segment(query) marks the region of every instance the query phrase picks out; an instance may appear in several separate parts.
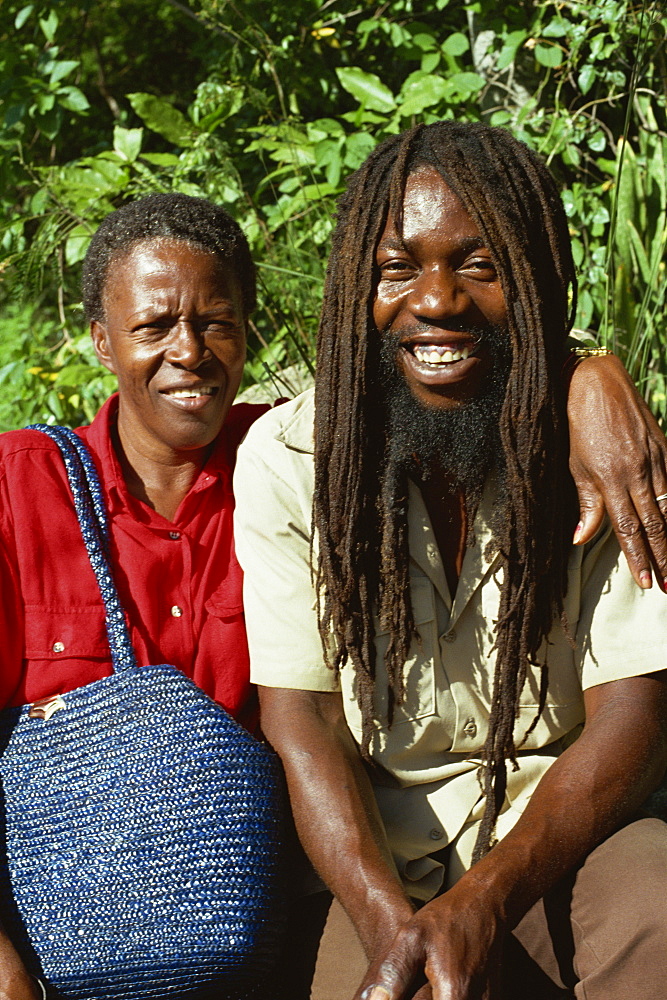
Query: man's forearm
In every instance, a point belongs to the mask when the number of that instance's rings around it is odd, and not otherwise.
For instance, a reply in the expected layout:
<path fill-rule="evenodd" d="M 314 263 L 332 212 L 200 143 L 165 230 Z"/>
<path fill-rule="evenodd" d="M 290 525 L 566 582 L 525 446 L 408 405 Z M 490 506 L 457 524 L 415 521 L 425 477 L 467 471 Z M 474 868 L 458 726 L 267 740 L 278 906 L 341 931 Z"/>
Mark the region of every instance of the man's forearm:
<path fill-rule="evenodd" d="M 587 694 L 587 724 L 582 736 L 555 761 L 540 782 L 521 818 L 512 830 L 465 878 L 478 886 L 501 906 L 501 918 L 511 927 L 515 926 L 535 902 L 599 843 L 632 816 L 661 779 L 667 758 L 667 734 L 664 720 L 667 709 L 666 685 L 658 674 L 600 686 Z"/>
<path fill-rule="evenodd" d="M 321 876 L 346 910 L 357 930 L 369 958 L 387 946 L 399 928 L 412 915 L 412 907 L 404 891 L 392 860 L 370 782 L 360 759 L 358 749 L 345 723 L 340 695 L 283 691 L 260 688 L 263 730 L 283 760 L 296 827 L 305 850 Z"/>
<path fill-rule="evenodd" d="M 386 1000 L 402 999 L 414 976 L 425 971 L 429 982 L 447 996 L 467 998 L 474 984 L 474 995 L 497 996 L 492 984 L 497 974 L 504 938 L 534 904 L 603 839 L 630 817 L 659 780 L 667 759 L 667 684 L 657 675 L 612 682 L 585 693 L 587 724 L 582 736 L 555 761 L 540 782 L 520 820 L 510 832 L 452 888 L 423 907 L 410 919 L 362 986 L 379 983 L 383 989 L 370 994 Z"/>

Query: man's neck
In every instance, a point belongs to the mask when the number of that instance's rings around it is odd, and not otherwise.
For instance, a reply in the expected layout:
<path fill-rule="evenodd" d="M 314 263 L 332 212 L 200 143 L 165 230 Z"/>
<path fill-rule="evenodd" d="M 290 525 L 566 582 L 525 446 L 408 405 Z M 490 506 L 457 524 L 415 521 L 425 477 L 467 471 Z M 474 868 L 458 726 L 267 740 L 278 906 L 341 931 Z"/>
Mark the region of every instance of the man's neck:
<path fill-rule="evenodd" d="M 442 560 L 444 569 L 452 600 L 456 591 L 465 553 L 469 525 L 466 510 L 465 496 L 460 489 L 455 486 L 444 472 L 438 472 L 433 474 L 419 485 L 433 529 Z"/>

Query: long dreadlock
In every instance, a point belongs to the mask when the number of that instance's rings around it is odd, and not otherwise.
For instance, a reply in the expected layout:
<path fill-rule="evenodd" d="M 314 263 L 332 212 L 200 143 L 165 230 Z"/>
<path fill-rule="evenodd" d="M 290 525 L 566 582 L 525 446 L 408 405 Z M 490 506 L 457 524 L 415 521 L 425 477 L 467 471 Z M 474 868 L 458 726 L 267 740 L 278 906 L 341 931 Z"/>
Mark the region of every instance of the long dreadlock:
<path fill-rule="evenodd" d="M 536 155 L 504 130 L 477 124 L 442 122 L 416 128 L 381 143 L 352 178 L 341 200 L 328 269 L 319 334 L 316 384 L 314 528 L 318 537 L 317 588 L 320 596 L 319 627 L 326 656 L 334 634 L 334 653 L 327 659 L 336 671 L 349 660 L 355 670 L 362 723 L 362 755 L 368 760 L 373 729 L 375 668 L 373 611 L 390 635 L 386 658 L 390 725 L 393 706 L 403 700 L 403 668 L 416 630 L 410 601 L 406 479 L 392 474 L 387 466 L 378 372 L 380 334 L 373 324 L 372 309 L 376 280 L 375 251 L 389 214 L 401 232 L 403 192 L 408 175 L 421 165 L 433 166 L 458 196 L 480 231 L 497 270 L 505 299 L 512 360 L 499 424 L 508 504 L 495 538 L 504 568 L 499 617 L 495 630 L 496 663 L 488 735 L 482 752 L 485 810 L 473 858 L 477 860 L 488 850 L 505 794 L 507 761 L 516 765 L 514 730 L 522 688 L 530 665 L 538 666 L 538 653 L 558 614 L 562 616 L 572 524 L 571 484 L 567 471 L 567 437 L 559 375 L 565 340 L 576 305 L 576 281 L 565 214 L 553 179 Z M 534 727 L 545 705 L 548 675 L 544 656 L 540 665 L 540 699 Z"/>

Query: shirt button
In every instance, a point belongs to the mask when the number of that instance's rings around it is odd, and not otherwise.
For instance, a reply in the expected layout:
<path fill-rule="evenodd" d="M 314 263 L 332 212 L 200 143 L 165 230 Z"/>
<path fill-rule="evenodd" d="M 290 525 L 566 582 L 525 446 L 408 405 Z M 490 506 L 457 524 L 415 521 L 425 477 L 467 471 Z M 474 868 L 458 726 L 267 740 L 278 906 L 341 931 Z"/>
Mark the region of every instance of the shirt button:
<path fill-rule="evenodd" d="M 180 537 L 180 532 L 176 531 L 170 531 L 169 534 L 170 539 L 174 540 L 178 540 Z"/>
<path fill-rule="evenodd" d="M 431 830 L 429 835 L 431 840 L 437 841 L 442 839 L 444 834 L 442 830 L 435 828 Z"/>
<path fill-rule="evenodd" d="M 473 718 L 469 718 L 464 725 L 463 731 L 467 737 L 473 738 L 477 733 L 477 726 L 475 721 Z"/>
<path fill-rule="evenodd" d="M 60 641 L 53 642 L 52 650 L 56 653 L 60 653 L 64 651 L 65 647 L 64 643 Z"/>
<path fill-rule="evenodd" d="M 173 605 L 170 610 L 172 617 L 179 618 L 183 615 L 183 611 L 178 605 Z"/>
<path fill-rule="evenodd" d="M 451 643 L 455 641 L 457 637 L 456 629 L 452 628 L 445 633 L 443 637 L 446 642 Z"/>

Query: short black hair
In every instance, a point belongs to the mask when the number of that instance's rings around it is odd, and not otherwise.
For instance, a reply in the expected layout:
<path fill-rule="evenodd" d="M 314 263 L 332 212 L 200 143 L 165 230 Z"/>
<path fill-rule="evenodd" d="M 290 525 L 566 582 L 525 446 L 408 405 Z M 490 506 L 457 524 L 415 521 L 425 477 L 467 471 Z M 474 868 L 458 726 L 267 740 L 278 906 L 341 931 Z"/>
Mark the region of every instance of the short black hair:
<path fill-rule="evenodd" d="M 103 295 L 110 264 L 131 251 L 134 245 L 142 241 L 157 238 L 168 238 L 182 240 L 202 249 L 215 253 L 219 258 L 232 266 L 240 284 L 243 312 L 247 316 L 256 306 L 256 275 L 247 240 L 238 224 L 224 209 L 205 199 L 178 193 L 156 193 L 126 204 L 106 217 L 93 236 L 84 260 L 82 272 L 82 290 L 84 311 L 87 322 L 104 319 Z"/>

